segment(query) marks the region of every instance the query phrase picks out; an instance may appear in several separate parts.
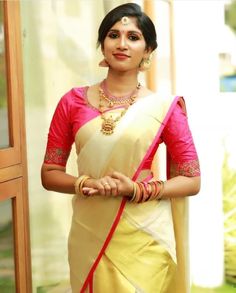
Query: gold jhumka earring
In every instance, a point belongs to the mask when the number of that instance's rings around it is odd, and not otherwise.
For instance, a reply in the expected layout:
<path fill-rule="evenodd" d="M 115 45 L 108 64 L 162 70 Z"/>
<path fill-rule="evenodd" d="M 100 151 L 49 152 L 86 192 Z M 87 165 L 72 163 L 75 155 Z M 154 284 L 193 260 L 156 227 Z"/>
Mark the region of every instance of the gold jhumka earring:
<path fill-rule="evenodd" d="M 147 58 L 143 58 L 139 66 L 139 71 L 145 71 L 149 69 L 151 65 L 151 55 Z"/>

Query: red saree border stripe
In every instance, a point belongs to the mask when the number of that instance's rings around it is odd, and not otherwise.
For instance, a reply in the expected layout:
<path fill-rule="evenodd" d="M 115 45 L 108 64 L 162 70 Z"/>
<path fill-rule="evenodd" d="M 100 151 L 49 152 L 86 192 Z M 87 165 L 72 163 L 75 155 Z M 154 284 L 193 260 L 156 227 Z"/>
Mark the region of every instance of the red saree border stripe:
<path fill-rule="evenodd" d="M 107 237 L 101 250 L 90 271 L 84 284 L 80 292 L 83 293 L 86 289 L 88 285 L 93 279 L 93 274 L 100 260 L 106 249 L 119 222 L 119 221 L 124 209 L 126 201 L 127 201 L 124 197 L 123 199 L 120 206 L 114 221 L 109 232 Z M 91 290 L 90 292 L 92 292 Z"/>
<path fill-rule="evenodd" d="M 89 293 L 93 293 L 93 276 L 92 276 L 90 281 L 89 284 Z"/>
<path fill-rule="evenodd" d="M 123 198 L 116 216 L 110 230 L 104 243 L 99 254 L 90 270 L 86 279 L 80 292 L 81 293 L 85 292 L 86 289 L 88 285 L 91 291 L 91 284 L 89 283 L 93 282 L 93 274 L 103 255 L 107 247 L 118 224 L 122 214 L 124 210 L 127 199 Z M 158 141 L 159 138 L 167 120 L 168 120 L 175 106 L 181 97 L 177 96 L 176 96 L 169 109 L 164 119 L 160 128 L 159 129 L 157 134 L 143 159 L 133 177 L 132 178 L 133 181 L 135 181 L 140 173 L 147 157 L 148 157 Z"/>

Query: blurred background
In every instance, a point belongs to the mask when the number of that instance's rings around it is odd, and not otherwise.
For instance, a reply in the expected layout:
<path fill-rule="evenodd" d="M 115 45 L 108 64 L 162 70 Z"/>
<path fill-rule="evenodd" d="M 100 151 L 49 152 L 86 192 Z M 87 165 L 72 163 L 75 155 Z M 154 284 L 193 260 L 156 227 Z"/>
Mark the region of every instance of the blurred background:
<path fill-rule="evenodd" d="M 236 105 L 236 0 L 149 0 L 147 1 L 134 1 L 142 6 L 152 19 L 156 26 L 159 45 L 154 57 L 151 71 L 146 75 L 140 74 L 140 80 L 165 95 L 176 94 L 184 96 L 186 101 L 190 125 L 199 155 L 202 175 L 202 188 L 198 196 L 189 199 L 190 221 L 189 227 L 190 241 L 189 249 L 190 255 L 190 275 L 193 293 L 236 292 Z M 71 217 L 71 196 L 46 191 L 41 187 L 40 170 L 44 155 L 49 125 L 56 106 L 61 96 L 73 87 L 93 84 L 103 79 L 107 71 L 98 67 L 101 57 L 100 48 L 96 49 L 97 29 L 106 12 L 120 4 L 132 1 L 93 0 L 21 0 L 20 4 L 21 12 L 21 32 L 22 38 L 25 106 L 29 191 L 30 230 L 32 262 L 33 292 L 41 293 L 48 292 L 67 292 L 69 287 L 69 276 L 67 260 L 67 241 Z M 10 207 L 0 204 L 0 232 L 2 246 L 10 242 L 9 235 L 4 230 L 9 223 L 6 210 Z M 76 158 L 73 149 L 68 165 L 68 173 L 77 174 L 75 162 Z M 0 104 L 0 110 L 4 110 L 4 104 Z"/>

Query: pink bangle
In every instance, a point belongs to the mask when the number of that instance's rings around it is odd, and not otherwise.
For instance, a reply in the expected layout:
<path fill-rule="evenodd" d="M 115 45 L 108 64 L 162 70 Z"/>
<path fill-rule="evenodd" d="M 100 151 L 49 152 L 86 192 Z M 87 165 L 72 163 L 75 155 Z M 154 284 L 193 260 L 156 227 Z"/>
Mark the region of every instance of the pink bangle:
<path fill-rule="evenodd" d="M 159 200 L 163 197 L 164 191 L 164 181 L 161 180 L 157 182 L 160 184 L 160 190 L 158 194 L 157 195 L 156 199 Z"/>

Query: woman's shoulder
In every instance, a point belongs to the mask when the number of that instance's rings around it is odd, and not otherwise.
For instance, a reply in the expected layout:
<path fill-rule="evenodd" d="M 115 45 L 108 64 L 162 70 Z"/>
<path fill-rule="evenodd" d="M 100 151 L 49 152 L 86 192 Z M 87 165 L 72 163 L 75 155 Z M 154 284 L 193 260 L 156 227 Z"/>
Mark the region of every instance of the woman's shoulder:
<path fill-rule="evenodd" d="M 94 84 L 92 85 L 86 86 L 74 87 L 65 95 L 68 95 L 72 100 L 73 98 L 77 99 L 81 99 L 86 101 L 87 100 L 87 96 L 88 94 L 91 95 L 95 94 L 98 90 L 98 84 Z"/>
<path fill-rule="evenodd" d="M 81 103 L 82 102 L 83 104 L 85 99 L 87 88 L 88 90 L 88 86 L 82 86 L 78 87 L 74 87 L 72 88 L 63 95 L 60 100 L 60 103 L 70 105 Z"/>
<path fill-rule="evenodd" d="M 87 89 L 90 87 L 88 86 L 82 86 L 78 87 L 74 87 L 69 90 L 65 95 L 68 99 L 84 99 L 86 95 Z"/>

